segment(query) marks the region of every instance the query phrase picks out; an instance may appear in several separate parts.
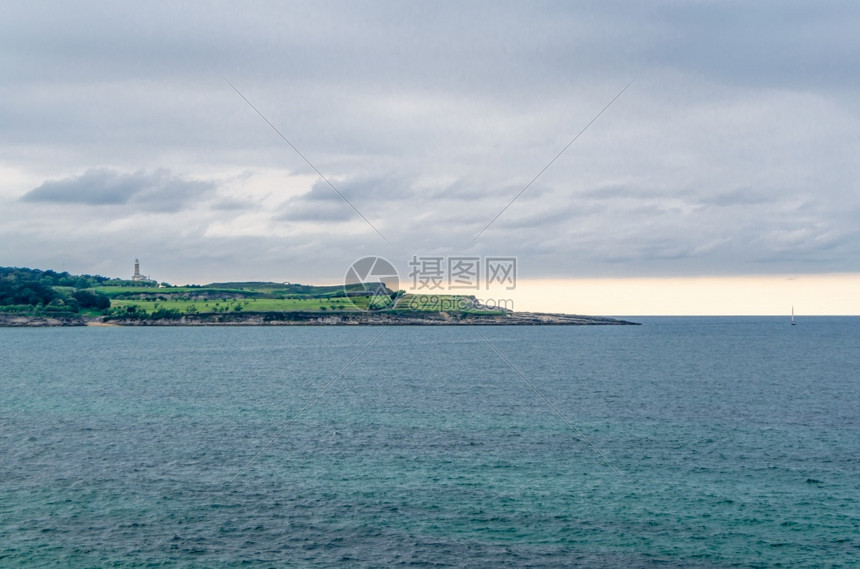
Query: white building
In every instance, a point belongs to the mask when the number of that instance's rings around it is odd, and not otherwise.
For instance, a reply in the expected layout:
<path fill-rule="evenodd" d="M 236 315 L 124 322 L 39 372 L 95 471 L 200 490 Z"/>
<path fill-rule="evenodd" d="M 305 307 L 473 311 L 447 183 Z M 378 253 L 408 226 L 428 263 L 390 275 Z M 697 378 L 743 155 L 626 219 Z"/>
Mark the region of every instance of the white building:
<path fill-rule="evenodd" d="M 140 267 L 139 260 L 136 258 L 134 262 L 134 273 L 131 280 L 137 282 L 150 283 L 154 283 L 155 281 L 149 278 L 149 276 L 140 274 Z"/>

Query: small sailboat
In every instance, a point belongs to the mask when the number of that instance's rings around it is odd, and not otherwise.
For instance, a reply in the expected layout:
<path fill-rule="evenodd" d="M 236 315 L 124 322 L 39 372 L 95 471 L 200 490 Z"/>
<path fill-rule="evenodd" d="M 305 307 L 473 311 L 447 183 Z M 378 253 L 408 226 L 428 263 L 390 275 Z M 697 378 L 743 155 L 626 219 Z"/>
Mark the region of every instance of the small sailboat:
<path fill-rule="evenodd" d="M 794 308 L 792 305 L 791 316 L 791 324 L 792 326 L 796 325 L 795 317 L 794 312 Z"/>

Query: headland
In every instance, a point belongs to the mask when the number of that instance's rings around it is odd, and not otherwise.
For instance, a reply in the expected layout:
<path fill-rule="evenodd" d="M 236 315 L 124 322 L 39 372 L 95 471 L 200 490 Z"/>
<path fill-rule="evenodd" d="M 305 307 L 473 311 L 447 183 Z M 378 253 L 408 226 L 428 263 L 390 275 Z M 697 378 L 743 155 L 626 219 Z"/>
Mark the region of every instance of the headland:
<path fill-rule="evenodd" d="M 363 325 L 446 326 L 478 325 L 483 326 L 516 325 L 628 325 L 636 323 L 605 317 L 550 313 L 516 312 L 504 306 L 487 306 L 471 295 L 417 295 L 391 290 L 383 282 L 325 286 L 269 282 L 229 282 L 176 286 L 147 279 L 122 280 L 90 275 L 73 275 L 35 269 L 0 267 L 0 327 L 88 326 L 359 326 Z"/>

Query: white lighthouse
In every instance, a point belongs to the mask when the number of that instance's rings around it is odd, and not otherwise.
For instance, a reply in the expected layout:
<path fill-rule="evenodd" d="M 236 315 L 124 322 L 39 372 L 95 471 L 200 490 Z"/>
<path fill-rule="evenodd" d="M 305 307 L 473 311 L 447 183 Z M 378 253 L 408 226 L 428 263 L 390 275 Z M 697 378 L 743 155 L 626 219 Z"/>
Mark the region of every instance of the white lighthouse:
<path fill-rule="evenodd" d="M 135 282 L 144 282 L 148 283 L 155 282 L 146 275 L 142 275 L 140 272 L 140 265 L 139 260 L 135 257 L 134 266 L 134 273 L 131 280 Z"/>

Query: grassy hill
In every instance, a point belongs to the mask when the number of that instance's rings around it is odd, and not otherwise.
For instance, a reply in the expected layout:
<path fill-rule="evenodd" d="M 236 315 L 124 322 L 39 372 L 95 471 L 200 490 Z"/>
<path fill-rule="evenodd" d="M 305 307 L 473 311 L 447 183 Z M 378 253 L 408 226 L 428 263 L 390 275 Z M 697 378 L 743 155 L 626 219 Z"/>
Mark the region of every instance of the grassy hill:
<path fill-rule="evenodd" d="M 326 315 L 360 313 L 369 311 L 408 315 L 433 314 L 499 314 L 506 314 L 505 310 L 486 310 L 477 306 L 473 297 L 453 295 L 414 296 L 389 289 L 382 283 L 335 286 L 328 286 L 267 282 L 226 282 L 203 285 L 172 286 L 165 283 L 157 286 L 95 275 L 75 275 L 25 268 L 0 267 L 0 312 L 31 316 L 78 316 L 108 320 L 166 320 L 187 317 L 199 318 L 247 315 L 274 315 L 290 320 L 289 313 Z"/>

